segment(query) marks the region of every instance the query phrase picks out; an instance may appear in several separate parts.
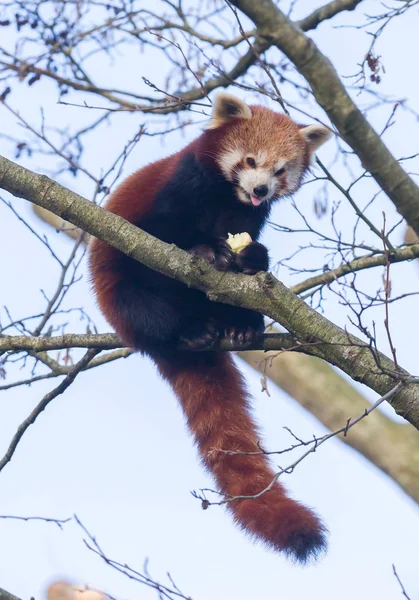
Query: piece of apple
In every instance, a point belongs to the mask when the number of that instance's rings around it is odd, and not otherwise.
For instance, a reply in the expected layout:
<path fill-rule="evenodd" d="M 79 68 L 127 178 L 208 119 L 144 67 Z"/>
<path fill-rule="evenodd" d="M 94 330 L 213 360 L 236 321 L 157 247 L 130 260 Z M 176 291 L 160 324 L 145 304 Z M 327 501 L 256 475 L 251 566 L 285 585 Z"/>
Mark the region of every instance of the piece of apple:
<path fill-rule="evenodd" d="M 227 242 L 230 246 L 234 253 L 238 253 L 244 248 L 252 242 L 252 237 L 246 232 L 233 235 L 229 233 L 228 234 Z"/>

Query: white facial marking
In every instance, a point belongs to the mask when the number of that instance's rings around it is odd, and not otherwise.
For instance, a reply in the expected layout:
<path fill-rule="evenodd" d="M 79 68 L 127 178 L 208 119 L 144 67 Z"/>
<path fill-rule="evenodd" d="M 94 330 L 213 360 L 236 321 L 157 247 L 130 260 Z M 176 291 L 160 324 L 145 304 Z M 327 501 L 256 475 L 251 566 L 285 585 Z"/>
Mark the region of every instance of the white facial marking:
<path fill-rule="evenodd" d="M 299 186 L 302 173 L 302 164 L 299 162 L 290 162 L 286 167 L 286 178 L 287 188 L 285 193 L 291 193 L 297 190 Z"/>
<path fill-rule="evenodd" d="M 276 172 L 285 166 L 287 161 L 286 159 L 282 158 L 277 161 L 274 167 L 274 172 Z"/>
<path fill-rule="evenodd" d="M 228 181 L 233 181 L 233 170 L 236 165 L 241 161 L 244 155 L 243 151 L 238 149 L 234 149 L 226 152 L 222 154 L 219 158 L 219 165 L 224 175 Z"/>
<path fill-rule="evenodd" d="M 271 178 L 271 174 L 267 169 L 259 168 L 255 168 L 253 169 L 244 169 L 240 171 L 238 175 L 239 183 L 243 189 L 249 193 L 253 193 L 254 188 L 260 185 L 267 185 L 269 188 L 269 181 Z"/>
<path fill-rule="evenodd" d="M 259 165 L 263 165 L 266 160 L 267 156 L 266 152 L 261 150 L 259 150 L 255 157 L 256 163 Z"/>
<path fill-rule="evenodd" d="M 287 170 L 287 192 L 290 193 L 295 191 L 299 186 L 301 174 L 301 170 L 295 166 Z"/>
<path fill-rule="evenodd" d="M 290 160 L 286 158 L 278 158 L 274 165 L 266 166 L 267 152 L 260 149 L 256 154 L 247 153 L 240 149 L 234 148 L 221 154 L 217 161 L 224 176 L 229 181 L 237 184 L 236 193 L 240 201 L 246 204 L 252 204 L 251 196 L 255 196 L 254 190 L 257 186 L 266 185 L 268 189 L 267 194 L 261 199 L 263 202 L 292 193 L 298 189 L 300 182 L 302 167 L 299 160 Z M 248 157 L 254 158 L 257 167 L 253 168 L 245 164 Z M 276 172 L 284 168 L 285 172 L 281 175 L 275 176 Z M 240 167 L 235 169 L 240 163 Z"/>
<path fill-rule="evenodd" d="M 238 172 L 238 183 L 240 187 L 247 194 L 238 194 L 241 200 L 247 203 L 251 203 L 250 196 L 255 195 L 254 189 L 258 186 L 263 185 L 267 185 L 268 191 L 263 200 L 269 200 L 275 193 L 277 182 L 270 169 L 258 167 L 251 169 L 243 169 Z"/>
<path fill-rule="evenodd" d="M 241 202 L 242 202 L 245 204 L 251 204 L 251 201 L 249 197 L 242 189 L 238 188 L 236 190 L 237 195 Z"/>

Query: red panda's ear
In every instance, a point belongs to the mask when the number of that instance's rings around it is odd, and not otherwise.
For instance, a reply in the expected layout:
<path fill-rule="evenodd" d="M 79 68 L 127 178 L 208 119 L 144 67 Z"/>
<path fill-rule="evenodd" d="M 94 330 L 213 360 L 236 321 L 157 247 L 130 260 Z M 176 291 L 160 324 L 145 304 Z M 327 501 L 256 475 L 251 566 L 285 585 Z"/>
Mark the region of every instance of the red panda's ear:
<path fill-rule="evenodd" d="M 214 129 L 219 127 L 229 121 L 239 118 L 249 119 L 253 116 L 248 105 L 241 100 L 231 95 L 224 92 L 219 92 L 216 97 L 214 102 L 211 119 L 205 129 Z"/>
<path fill-rule="evenodd" d="M 303 137 L 308 146 L 310 154 L 311 154 L 318 148 L 322 145 L 331 137 L 332 133 L 328 128 L 322 125 L 318 124 L 306 126 L 300 128 L 300 133 Z"/>

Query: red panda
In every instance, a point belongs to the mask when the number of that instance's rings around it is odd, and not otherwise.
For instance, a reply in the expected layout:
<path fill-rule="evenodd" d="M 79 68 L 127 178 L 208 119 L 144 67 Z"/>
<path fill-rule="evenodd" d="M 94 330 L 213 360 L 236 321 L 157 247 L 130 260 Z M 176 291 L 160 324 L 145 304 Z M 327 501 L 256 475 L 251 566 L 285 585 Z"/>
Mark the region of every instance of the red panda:
<path fill-rule="evenodd" d="M 106 208 L 160 239 L 209 260 L 220 271 L 233 270 L 251 275 L 269 269 L 268 251 L 257 239 L 275 201 L 296 191 L 309 167 L 313 152 L 330 137 L 330 131 L 322 125 L 300 126 L 286 116 L 260 106 L 250 106 L 227 93 L 219 93 L 215 100 L 211 119 L 205 131 L 180 152 L 144 167 L 127 178 L 109 198 Z M 151 270 L 98 239 L 93 239 L 90 251 L 90 271 L 99 306 L 110 324 L 126 344 L 147 354 L 154 360 L 161 374 L 171 385 L 180 402 L 203 463 L 212 474 L 223 497 L 256 495 L 273 481 L 274 474 L 265 455 L 245 455 L 258 450 L 259 434 L 249 412 L 249 400 L 242 377 L 229 354 L 211 350 L 219 336 L 227 336 L 236 344 L 249 345 L 264 329 L 263 315 L 243 308 L 212 302 L 201 292 Z M 326 548 L 326 530 L 317 516 L 309 509 L 290 498 L 278 480 L 270 491 L 256 498 L 226 502 L 237 524 L 257 539 L 303 563 Z M 227 235 L 248 232 L 253 241 L 238 253 L 234 253 L 226 242 Z M 180 343 L 186 348 L 183 352 L 176 349 Z M 236 451 L 240 454 L 228 454 L 222 450 Z"/>

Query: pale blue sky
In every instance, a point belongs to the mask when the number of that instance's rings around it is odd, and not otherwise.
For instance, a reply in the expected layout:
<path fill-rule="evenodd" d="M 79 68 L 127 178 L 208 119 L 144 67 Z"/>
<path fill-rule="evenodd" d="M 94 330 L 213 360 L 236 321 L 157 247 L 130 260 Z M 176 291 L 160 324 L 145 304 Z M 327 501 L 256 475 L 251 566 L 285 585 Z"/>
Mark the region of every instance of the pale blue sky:
<path fill-rule="evenodd" d="M 136 356 L 80 376 L 65 394 L 55 400 L 28 431 L 11 462 L 0 475 L 0 514 L 39 515 L 63 518 L 76 513 L 111 557 L 139 569 L 148 556 L 152 575 L 163 578 L 168 570 L 181 590 L 196 600 L 230 598 L 234 600 L 302 600 L 308 598 L 351 600 L 355 597 L 388 600 L 401 596 L 391 565 L 395 563 L 412 600 L 419 597 L 418 559 L 419 507 L 365 459 L 338 441 L 331 441 L 302 463 L 286 483 L 296 498 L 316 508 L 331 532 L 329 553 L 315 566 L 300 568 L 251 542 L 233 526 L 231 518 L 216 506 L 204 513 L 189 490 L 212 486 L 201 468 L 175 399 L 147 359 Z M 0 585 L 22 598 L 39 597 L 50 579 L 61 576 L 100 587 L 119 598 L 156 598 L 155 593 L 129 581 L 101 563 L 82 543 L 82 532 L 72 523 L 60 531 L 52 524 L 0 521 Z M 6 305 L 19 317 L 45 307 L 40 289 L 54 290 L 57 272 L 45 248 L 0 203 L 1 306 Z M 381 91 L 408 100 L 419 109 L 415 58 L 418 52 L 418 13 L 413 11 L 394 23 L 378 48 L 386 68 Z M 287 395 L 270 385 L 271 398 L 260 392 L 259 375 L 241 363 L 254 398 L 257 417 L 265 432 L 265 446 L 275 450 L 289 445 L 289 437 L 282 428 L 287 426 L 304 439 L 324 432 L 323 427 Z M 41 105 L 47 120 L 63 126 L 85 118 L 83 110 L 57 105 L 54 85 L 46 82 L 33 87 L 30 97 L 27 87 L 16 88 L 10 100 L 30 122 L 39 123 Z M 311 35 L 343 74 L 352 74 L 370 40 L 364 32 L 323 26 Z M 0 394 L 0 455 L 4 452 L 17 426 L 54 383 L 50 381 Z M 417 374 L 417 339 L 419 331 L 415 296 L 390 306 L 393 336 L 401 365 Z M 144 119 L 143 115 L 123 116 L 115 127 L 104 128 L 87 150 L 86 165 L 97 173 L 111 163 L 115 155 Z M 162 146 L 156 138 L 144 138 L 126 163 L 125 174 L 184 145 L 199 130 L 190 128 L 184 137 L 173 133 Z M 400 111 L 397 124 L 384 136 L 396 157 L 418 152 L 417 136 L 412 133 L 417 120 L 408 113 Z M 304 240 L 303 236 L 280 234 L 268 229 L 264 238 L 275 259 L 290 255 Z M 14 206 L 51 240 L 60 256 L 68 256 L 72 242 L 37 222 L 27 202 L 13 199 Z M 394 293 L 418 290 L 418 266 L 397 264 L 392 271 Z M 73 290 L 67 304 L 86 307 L 103 331 L 109 330 L 94 305 L 85 277 Z M 300 208 L 320 230 L 329 231 L 330 212 L 320 221 L 314 216 L 312 206 L 317 184 L 305 187 L 295 198 Z M 324 305 L 327 317 L 343 326 L 348 324 L 346 309 L 330 294 Z M 156 77 L 159 64 L 142 55 L 134 58 L 138 76 Z M 290 204 L 277 205 L 273 220 L 294 227 L 298 221 Z M 136 82 L 132 75 L 98 64 L 98 78 Z M 85 180 L 61 176 L 60 181 L 88 197 L 93 187 Z M 397 220 L 391 204 L 384 199 L 368 214 L 378 217 L 383 209 L 392 223 Z M 378 269 L 359 278 L 373 289 L 380 287 L 382 272 Z M 20 129 L 3 109 L 0 113 L 3 132 L 14 134 Z M 374 113 L 374 125 L 381 130 L 391 110 L 387 105 Z M 360 204 L 369 199 L 373 185 L 365 182 L 355 190 Z M 339 226 L 352 221 L 351 209 L 343 205 L 337 216 Z M 320 5 L 319 1 L 299 0 L 301 16 Z M 321 151 L 321 159 L 331 161 L 335 149 L 332 144 Z M 0 151 L 13 159 L 12 147 L 0 139 Z M 299 279 L 281 268 L 279 275 L 288 284 Z M 364 2 L 356 13 L 373 12 L 375 2 Z M 34 168 L 48 165 L 47 161 L 18 161 Z M 311 266 L 318 264 L 315 252 L 304 256 Z M 347 175 L 339 164 L 333 172 L 346 181 Z M 352 13 L 338 21 L 354 23 L 358 17 Z M 383 321 L 383 308 L 372 314 L 380 325 Z M 73 321 L 70 330 L 83 330 L 86 324 Z M 339 200 L 337 193 L 331 190 L 330 201 Z M 376 394 L 363 390 L 371 400 Z"/>

